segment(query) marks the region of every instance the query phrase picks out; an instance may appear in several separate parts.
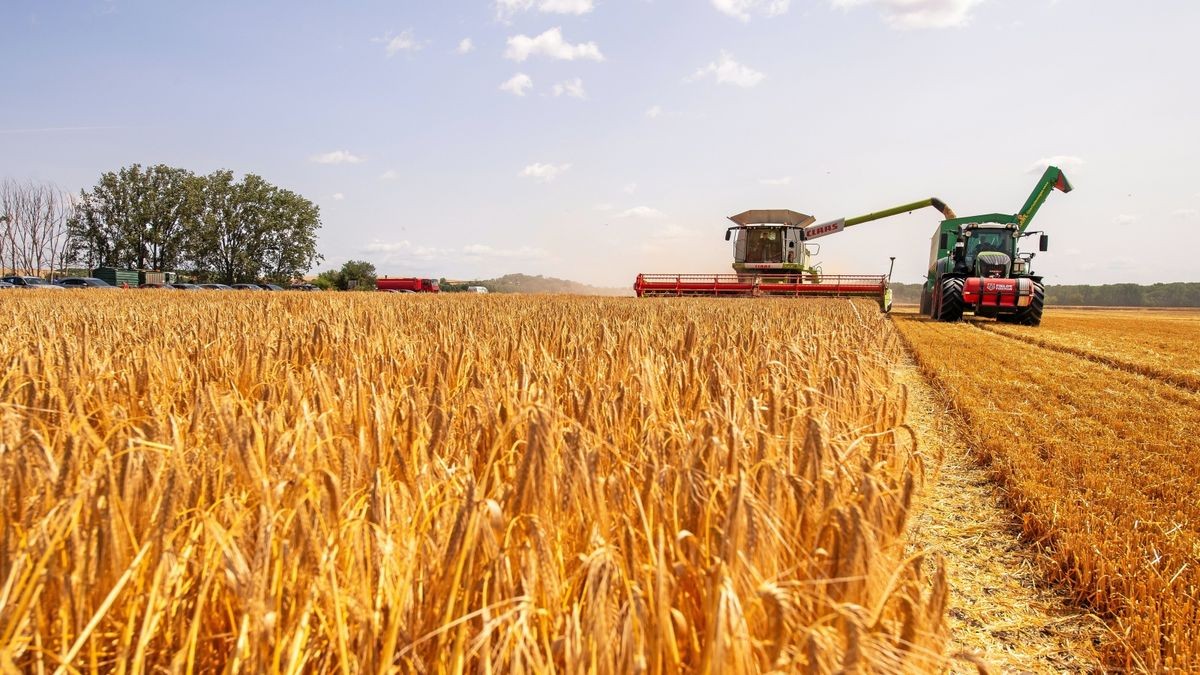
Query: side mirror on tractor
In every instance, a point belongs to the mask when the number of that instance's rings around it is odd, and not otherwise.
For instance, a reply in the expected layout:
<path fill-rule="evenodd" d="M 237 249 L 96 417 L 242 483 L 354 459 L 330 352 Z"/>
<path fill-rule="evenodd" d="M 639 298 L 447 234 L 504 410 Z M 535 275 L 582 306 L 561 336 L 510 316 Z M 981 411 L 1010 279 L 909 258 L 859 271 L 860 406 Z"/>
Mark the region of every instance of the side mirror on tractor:
<path fill-rule="evenodd" d="M 1040 252 L 1047 252 L 1048 248 L 1049 239 L 1047 234 L 1043 234 L 1040 236 L 1039 247 Z"/>
<path fill-rule="evenodd" d="M 965 247 L 964 242 L 960 241 L 955 244 L 952 255 L 953 260 L 957 262 L 963 260 L 965 255 Z"/>
<path fill-rule="evenodd" d="M 948 234 L 943 232 L 940 236 L 939 241 L 939 249 L 946 249 L 948 242 Z"/>
<path fill-rule="evenodd" d="M 731 236 L 732 229 L 731 228 L 726 230 L 725 236 L 725 240 L 728 241 L 730 240 Z"/>

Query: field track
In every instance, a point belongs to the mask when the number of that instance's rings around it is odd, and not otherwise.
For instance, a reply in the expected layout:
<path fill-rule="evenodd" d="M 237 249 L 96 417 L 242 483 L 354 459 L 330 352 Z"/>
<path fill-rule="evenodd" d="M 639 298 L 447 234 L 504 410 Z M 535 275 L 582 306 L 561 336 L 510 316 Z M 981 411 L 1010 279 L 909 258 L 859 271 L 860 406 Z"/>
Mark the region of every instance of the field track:
<path fill-rule="evenodd" d="M 1021 541 L 1021 522 L 1004 504 L 1003 495 L 979 463 L 969 443 L 968 431 L 951 411 L 949 401 L 927 382 L 914 363 L 907 363 L 897 371 L 897 382 L 908 390 L 910 399 L 908 422 L 917 433 L 923 447 L 935 448 L 937 469 L 930 474 L 909 533 L 911 548 L 938 554 L 944 559 L 951 591 L 948 605 L 950 672 L 975 674 L 981 664 L 992 672 L 1094 672 L 1102 668 L 1096 647 L 1107 632 L 1101 621 L 1087 611 L 1071 606 L 1068 597 L 1045 582 L 1039 572 L 1036 551 Z"/>

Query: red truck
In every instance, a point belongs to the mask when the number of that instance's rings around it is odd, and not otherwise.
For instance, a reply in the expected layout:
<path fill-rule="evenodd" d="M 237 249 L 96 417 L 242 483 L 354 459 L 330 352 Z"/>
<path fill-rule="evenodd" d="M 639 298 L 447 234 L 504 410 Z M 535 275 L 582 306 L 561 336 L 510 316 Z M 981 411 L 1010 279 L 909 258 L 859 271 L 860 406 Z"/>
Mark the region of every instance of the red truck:
<path fill-rule="evenodd" d="M 432 293 L 440 293 L 439 281 L 435 279 L 409 278 L 393 278 L 383 277 L 376 280 L 376 287 L 378 291 L 393 292 L 409 292 Z"/>

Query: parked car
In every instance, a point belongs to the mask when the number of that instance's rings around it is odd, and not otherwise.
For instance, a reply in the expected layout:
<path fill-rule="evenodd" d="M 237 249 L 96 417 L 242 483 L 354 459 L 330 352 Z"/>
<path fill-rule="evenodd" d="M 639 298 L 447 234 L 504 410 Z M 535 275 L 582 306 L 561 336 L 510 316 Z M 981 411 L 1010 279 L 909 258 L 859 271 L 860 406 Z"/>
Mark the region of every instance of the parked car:
<path fill-rule="evenodd" d="M 204 290 L 234 290 L 231 286 L 225 284 L 215 283 L 208 283 L 204 284 L 200 284 L 199 287 Z"/>
<path fill-rule="evenodd" d="M 16 288 L 13 284 L 6 281 L 0 281 L 0 289 L 5 289 Z"/>
<path fill-rule="evenodd" d="M 188 283 L 173 283 L 169 286 L 178 290 L 183 290 L 194 291 L 203 290 L 199 285 Z"/>
<path fill-rule="evenodd" d="M 61 290 L 62 287 L 51 283 L 39 277 L 33 276 L 7 276 L 0 279 L 17 287 L 31 289 L 50 289 Z"/>
<path fill-rule="evenodd" d="M 166 284 L 148 282 L 144 283 L 138 284 L 137 289 L 173 290 L 171 286 Z"/>
<path fill-rule="evenodd" d="M 260 291 L 265 290 L 257 284 L 245 283 L 238 283 L 231 286 L 232 290 Z"/>
<path fill-rule="evenodd" d="M 274 284 L 267 283 L 257 284 L 257 285 L 264 290 L 273 291 L 279 291 L 286 290 L 282 287 Z"/>
<path fill-rule="evenodd" d="M 117 288 L 101 279 L 93 277 L 71 277 L 57 281 L 58 285 L 65 288 L 104 288 L 113 289 Z"/>
<path fill-rule="evenodd" d="M 301 284 L 294 284 L 290 286 L 290 290 L 299 291 L 311 292 L 320 291 L 320 288 L 312 284 L 306 283 Z"/>

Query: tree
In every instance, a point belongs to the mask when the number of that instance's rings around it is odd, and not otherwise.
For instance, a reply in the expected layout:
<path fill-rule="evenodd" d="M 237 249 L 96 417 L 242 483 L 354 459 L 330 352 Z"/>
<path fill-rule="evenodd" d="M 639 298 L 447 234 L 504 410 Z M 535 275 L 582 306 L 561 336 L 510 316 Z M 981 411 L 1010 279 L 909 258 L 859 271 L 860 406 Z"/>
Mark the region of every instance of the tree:
<path fill-rule="evenodd" d="M 314 279 L 313 284 L 322 290 L 326 291 L 331 290 L 338 290 L 340 287 L 340 272 L 336 270 L 327 270 L 322 272 Z"/>
<path fill-rule="evenodd" d="M 240 183 L 234 180 L 232 172 L 223 169 L 206 177 L 200 218 L 195 238 L 194 261 L 198 268 L 211 270 L 225 284 L 264 278 L 285 282 L 299 277 L 321 258 L 316 249 L 316 230 L 320 227 L 319 208 L 295 193 L 277 188 L 255 174 L 247 174 Z"/>
<path fill-rule="evenodd" d="M 5 267 L 16 273 L 40 274 L 48 270 L 53 274 L 54 268 L 63 266 L 72 248 L 69 223 L 74 217 L 76 204 L 72 196 L 52 184 L 32 182 L 22 183 L 6 178 L 0 185 L 0 259 L 0 267 Z"/>
<path fill-rule="evenodd" d="M 136 165 L 103 174 L 91 191 L 81 193 L 78 217 L 71 226 L 79 245 L 77 257 L 90 267 L 99 266 L 162 270 L 174 269 L 185 262 L 192 243 L 189 239 L 198 222 L 204 181 L 187 170 L 161 165 L 146 168 Z"/>
<path fill-rule="evenodd" d="M 302 275 L 320 259 L 316 246 L 316 231 L 321 227 L 318 207 L 294 192 L 279 188 L 251 173 L 238 182 L 231 171 L 221 170 L 207 176 L 198 176 L 187 170 L 161 165 L 146 168 L 136 165 L 103 174 L 95 187 L 81 194 L 81 208 L 71 227 L 77 243 L 75 257 L 90 267 L 101 266 L 142 269 L 171 270 L 190 265 L 202 275 L 229 283 L 264 279 L 285 283 Z"/>
<path fill-rule="evenodd" d="M 374 290 L 377 275 L 376 268 L 372 263 L 365 261 L 358 261 L 352 260 L 344 263 L 340 270 L 327 270 L 320 273 L 313 283 L 324 290 L 334 289 L 341 290 Z"/>
<path fill-rule="evenodd" d="M 376 267 L 371 262 L 350 260 L 343 265 L 339 273 L 340 282 L 338 287 L 344 290 L 354 289 L 361 290 L 373 290 L 377 277 Z"/>

